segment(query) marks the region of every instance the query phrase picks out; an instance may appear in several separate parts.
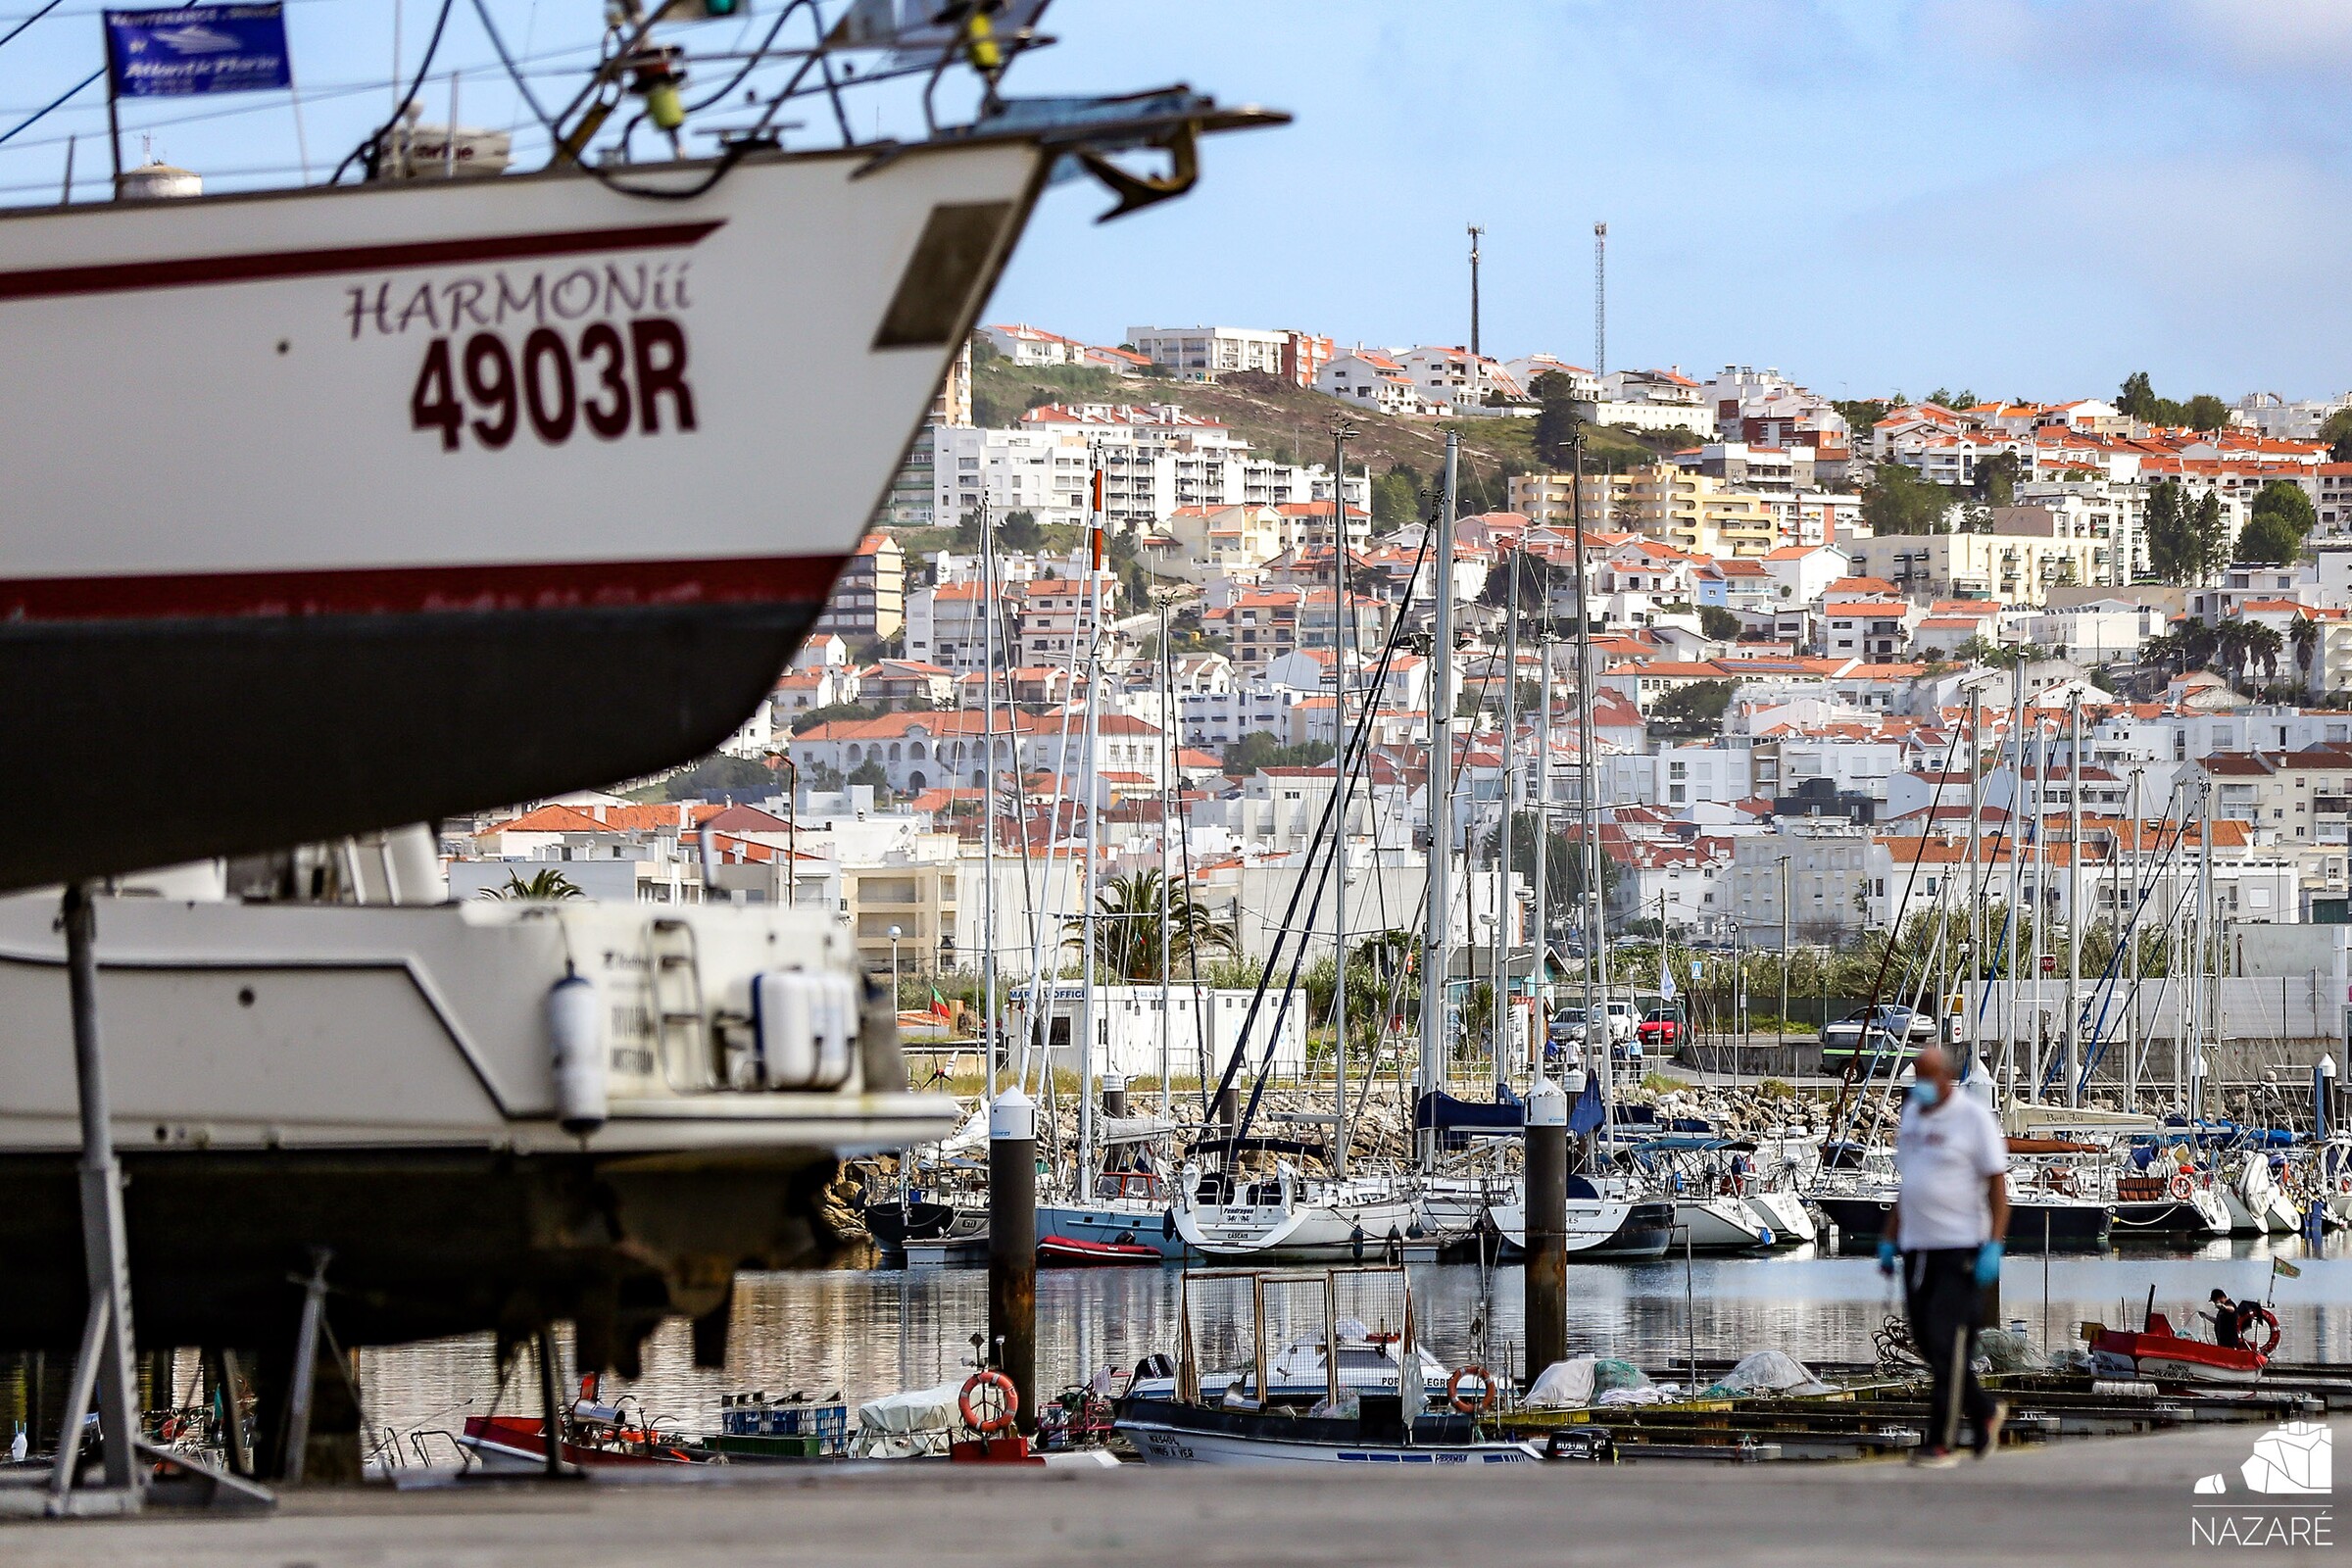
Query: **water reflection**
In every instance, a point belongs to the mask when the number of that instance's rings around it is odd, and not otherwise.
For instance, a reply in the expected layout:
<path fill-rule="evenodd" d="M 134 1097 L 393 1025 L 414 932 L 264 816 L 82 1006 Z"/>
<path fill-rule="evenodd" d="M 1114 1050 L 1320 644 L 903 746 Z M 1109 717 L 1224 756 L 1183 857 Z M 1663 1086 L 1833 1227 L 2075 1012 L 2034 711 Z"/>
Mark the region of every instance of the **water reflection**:
<path fill-rule="evenodd" d="M 720 1394 L 749 1389 L 859 1398 L 959 1379 L 988 1315 L 985 1270 L 935 1268 L 746 1275 L 739 1283 L 728 1368 L 716 1373 L 693 1369 L 687 1325 L 671 1323 L 647 1346 L 646 1376 L 632 1387 L 651 1412 L 702 1425 L 713 1419 Z M 1762 1258 L 1669 1260 L 1645 1265 L 1570 1264 L 1568 1286 L 1570 1348 L 1670 1366 L 1691 1352 L 1707 1361 L 1771 1347 L 1812 1361 L 1868 1360 L 1873 1332 L 1897 1302 L 1870 1257 L 1822 1256 L 1805 1250 Z M 2003 1316 L 2024 1321 L 2036 1344 L 2072 1344 L 2079 1320 L 2135 1321 L 2153 1286 L 2157 1307 L 2184 1317 L 2215 1288 L 2277 1302 L 2287 1360 L 2352 1361 L 2352 1258 L 2314 1257 L 2299 1239 L 2218 1241 L 2191 1252 L 2009 1258 L 2003 1277 Z M 1143 1355 L 1174 1349 L 1180 1269 L 1044 1270 L 1038 1278 L 1040 1383 L 1056 1389 L 1102 1366 L 1131 1367 Z M 449 1427 L 488 1407 L 536 1410 L 536 1383 L 527 1366 L 514 1372 L 502 1396 L 487 1337 L 368 1352 L 362 1378 L 371 1422 L 400 1429 Z M 1518 1372 L 1523 1318 L 1520 1270 L 1457 1264 L 1413 1269 L 1415 1317 L 1422 1339 L 1450 1366 L 1473 1360 Z M 1250 1312 L 1246 1291 L 1196 1282 L 1200 1299 L 1225 1290 L 1200 1354 L 1212 1366 L 1245 1355 Z M 1269 1303 L 1269 1343 L 1321 1322 L 1319 1287 Z M 1365 1289 L 1340 1307 L 1378 1328 L 1400 1309 Z M 2273 1257 L 2295 1258 L 2302 1278 L 2272 1277 Z"/>

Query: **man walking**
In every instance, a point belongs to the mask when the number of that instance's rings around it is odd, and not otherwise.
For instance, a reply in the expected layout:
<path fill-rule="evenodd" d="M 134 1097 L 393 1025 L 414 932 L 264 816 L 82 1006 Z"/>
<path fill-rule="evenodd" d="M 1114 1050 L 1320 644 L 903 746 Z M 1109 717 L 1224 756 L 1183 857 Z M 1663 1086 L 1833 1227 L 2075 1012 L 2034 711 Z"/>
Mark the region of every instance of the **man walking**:
<path fill-rule="evenodd" d="M 1981 1388 L 1973 1368 L 1982 1291 L 1998 1280 L 2008 1214 L 2005 1139 L 1988 1108 L 1960 1091 L 1949 1059 L 1939 1046 L 1921 1049 L 1896 1139 L 1897 1201 L 1882 1236 L 1878 1256 L 1884 1273 L 1902 1268 L 1910 1336 L 1932 1374 L 1931 1433 L 1913 1461 L 1939 1469 L 1951 1466 L 1963 1414 L 1976 1428 L 1975 1451 L 1980 1458 L 1993 1448 L 2007 1410 Z"/>

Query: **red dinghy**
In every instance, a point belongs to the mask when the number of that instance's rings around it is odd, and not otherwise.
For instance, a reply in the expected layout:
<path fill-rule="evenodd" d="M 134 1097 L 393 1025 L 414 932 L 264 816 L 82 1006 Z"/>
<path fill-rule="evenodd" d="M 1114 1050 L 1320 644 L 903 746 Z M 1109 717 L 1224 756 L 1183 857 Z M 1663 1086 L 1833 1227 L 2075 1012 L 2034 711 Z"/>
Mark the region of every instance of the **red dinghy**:
<path fill-rule="evenodd" d="M 2142 1332 L 2099 1329 L 2090 1346 L 2097 1376 L 2168 1384 L 2199 1383 L 2249 1384 L 2259 1381 L 2278 1338 L 2277 1320 L 2264 1313 L 2271 1334 L 2264 1349 L 2227 1347 L 2175 1334 L 2166 1313 L 2149 1311 Z"/>
<path fill-rule="evenodd" d="M 1095 1242 L 1051 1234 L 1039 1240 L 1037 1260 L 1042 1264 L 1064 1266 L 1086 1266 L 1143 1264 L 1156 1265 L 1166 1260 L 1159 1250 L 1149 1246 Z"/>

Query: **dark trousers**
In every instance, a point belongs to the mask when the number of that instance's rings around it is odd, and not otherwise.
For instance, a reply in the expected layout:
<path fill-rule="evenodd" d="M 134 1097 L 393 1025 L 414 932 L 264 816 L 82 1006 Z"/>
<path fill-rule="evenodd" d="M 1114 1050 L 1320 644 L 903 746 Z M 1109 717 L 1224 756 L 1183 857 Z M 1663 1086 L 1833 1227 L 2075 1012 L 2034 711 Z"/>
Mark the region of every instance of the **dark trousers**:
<path fill-rule="evenodd" d="M 1992 1402 L 1980 1384 L 1972 1364 L 1979 1331 L 1981 1295 L 1974 1278 L 1978 1248 L 1914 1250 L 1903 1255 L 1906 1310 L 1914 1346 L 1930 1367 L 1932 1389 L 1926 1447 L 1958 1447 L 1963 1421 L 1981 1424 L 1990 1413 Z"/>

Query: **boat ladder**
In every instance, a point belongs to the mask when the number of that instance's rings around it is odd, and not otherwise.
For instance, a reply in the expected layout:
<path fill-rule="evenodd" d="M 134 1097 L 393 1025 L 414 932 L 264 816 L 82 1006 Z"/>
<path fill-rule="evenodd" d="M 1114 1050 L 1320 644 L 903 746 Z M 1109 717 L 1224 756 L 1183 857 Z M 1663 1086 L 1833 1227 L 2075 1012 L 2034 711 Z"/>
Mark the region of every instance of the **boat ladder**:
<path fill-rule="evenodd" d="M 665 1080 L 672 1090 L 683 1093 L 704 1092 L 719 1087 L 705 1001 L 695 931 L 689 922 L 659 917 L 651 922 L 648 938 L 651 985 L 660 1054 Z"/>

